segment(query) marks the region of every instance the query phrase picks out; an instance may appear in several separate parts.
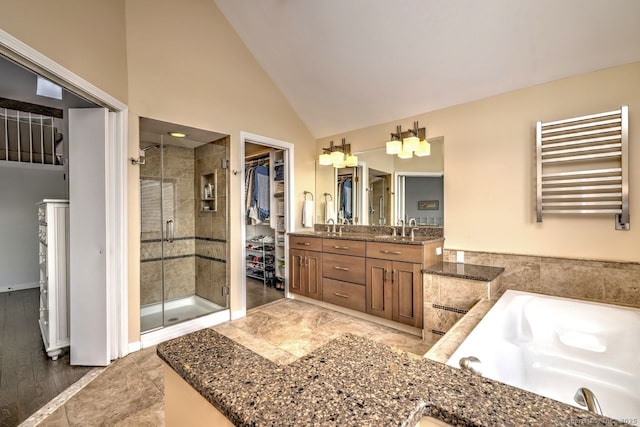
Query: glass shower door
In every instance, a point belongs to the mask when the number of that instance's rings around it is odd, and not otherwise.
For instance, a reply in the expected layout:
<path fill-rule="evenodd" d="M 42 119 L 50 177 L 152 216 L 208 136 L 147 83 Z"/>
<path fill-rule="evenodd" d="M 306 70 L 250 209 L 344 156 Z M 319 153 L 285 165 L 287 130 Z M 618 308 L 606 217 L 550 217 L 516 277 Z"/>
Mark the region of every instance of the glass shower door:
<path fill-rule="evenodd" d="M 140 208 L 141 212 L 140 231 L 141 236 L 140 277 L 141 331 L 145 332 L 162 327 L 164 323 L 164 281 L 163 260 L 164 218 L 163 211 L 162 156 L 163 152 L 162 143 L 151 143 L 141 142 L 141 150 L 144 154 L 144 163 L 140 165 Z"/>
<path fill-rule="evenodd" d="M 228 308 L 229 275 L 227 262 L 228 256 L 227 236 L 228 232 L 228 169 L 223 166 L 228 158 L 229 140 L 225 135 L 148 119 L 140 118 L 140 147 L 145 156 L 140 168 L 141 248 L 140 281 L 141 333 L 176 324 Z M 187 136 L 182 138 L 169 135 L 176 128 L 182 129 Z"/>

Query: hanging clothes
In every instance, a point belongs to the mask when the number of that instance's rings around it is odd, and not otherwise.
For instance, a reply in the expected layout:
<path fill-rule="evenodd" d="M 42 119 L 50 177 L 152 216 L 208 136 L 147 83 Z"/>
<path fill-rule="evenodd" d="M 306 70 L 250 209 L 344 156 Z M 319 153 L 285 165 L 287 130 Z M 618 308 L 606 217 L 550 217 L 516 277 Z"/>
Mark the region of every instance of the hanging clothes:
<path fill-rule="evenodd" d="M 341 208 L 344 212 L 344 219 L 352 219 L 352 182 L 350 178 L 345 180 L 342 184 L 341 199 Z"/>

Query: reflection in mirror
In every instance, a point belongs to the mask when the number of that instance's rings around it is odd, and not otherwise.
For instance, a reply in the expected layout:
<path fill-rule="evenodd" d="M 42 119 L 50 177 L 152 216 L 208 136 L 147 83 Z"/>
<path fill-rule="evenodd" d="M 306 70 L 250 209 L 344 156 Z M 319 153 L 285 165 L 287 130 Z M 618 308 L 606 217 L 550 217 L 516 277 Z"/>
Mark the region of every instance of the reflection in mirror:
<path fill-rule="evenodd" d="M 369 225 L 397 225 L 399 219 L 409 220 L 414 217 L 419 225 L 443 226 L 444 210 L 443 187 L 444 160 L 443 147 L 444 137 L 436 137 L 428 140 L 431 145 L 431 156 L 415 157 L 408 159 L 401 159 L 394 155 L 387 155 L 384 147 L 353 153 L 358 156 L 358 167 L 337 170 L 330 166 L 322 166 L 316 163 L 316 193 L 319 197 L 320 203 L 316 203 L 316 223 L 327 223 L 327 200 L 331 209 L 332 200 L 336 210 L 336 221 L 347 217 L 342 198 L 345 193 L 340 191 L 340 185 L 346 174 L 352 175 L 351 200 L 351 218 L 354 224 Z M 340 215 L 341 208 L 345 211 L 344 215 Z"/>
<path fill-rule="evenodd" d="M 362 167 L 356 167 L 340 168 L 336 170 L 336 187 L 335 191 L 337 207 L 337 219 L 338 223 L 353 224 L 360 224 L 362 216 L 361 207 L 362 181 L 360 177 L 362 173 Z"/>
<path fill-rule="evenodd" d="M 369 218 L 368 225 L 389 225 L 391 218 L 391 174 L 371 168 L 369 168 L 368 180 Z"/>

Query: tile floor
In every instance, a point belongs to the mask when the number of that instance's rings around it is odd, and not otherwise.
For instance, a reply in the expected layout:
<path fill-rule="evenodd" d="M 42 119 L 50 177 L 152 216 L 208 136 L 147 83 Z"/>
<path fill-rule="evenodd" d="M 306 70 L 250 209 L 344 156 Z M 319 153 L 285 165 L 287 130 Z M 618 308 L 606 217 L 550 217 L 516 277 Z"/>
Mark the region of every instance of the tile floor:
<path fill-rule="evenodd" d="M 413 354 L 419 357 L 431 347 L 418 337 L 376 324 L 302 302 L 290 300 L 280 300 L 251 310 L 245 318 L 218 325 L 214 329 L 276 363 L 287 364 L 312 351 L 343 333 L 359 335 Z M 113 363 L 95 379 L 42 422 L 40 426 L 90 426 L 94 425 L 125 426 L 164 426 L 162 363 L 155 353 L 155 348 L 149 348 L 132 354 Z"/>

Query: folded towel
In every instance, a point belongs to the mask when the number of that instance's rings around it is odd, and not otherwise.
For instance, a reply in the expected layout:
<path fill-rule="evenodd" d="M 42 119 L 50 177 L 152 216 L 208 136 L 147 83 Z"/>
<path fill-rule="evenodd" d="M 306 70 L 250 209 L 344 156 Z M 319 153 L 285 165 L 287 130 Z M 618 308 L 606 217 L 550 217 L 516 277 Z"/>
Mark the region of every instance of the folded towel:
<path fill-rule="evenodd" d="M 314 202 L 311 200 L 305 200 L 303 204 L 302 221 L 302 226 L 308 228 L 313 227 L 314 206 Z"/>
<path fill-rule="evenodd" d="M 327 200 L 325 204 L 325 223 L 328 223 L 329 219 L 331 219 L 335 222 L 337 221 L 337 217 L 335 208 L 335 204 L 333 200 Z"/>

